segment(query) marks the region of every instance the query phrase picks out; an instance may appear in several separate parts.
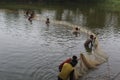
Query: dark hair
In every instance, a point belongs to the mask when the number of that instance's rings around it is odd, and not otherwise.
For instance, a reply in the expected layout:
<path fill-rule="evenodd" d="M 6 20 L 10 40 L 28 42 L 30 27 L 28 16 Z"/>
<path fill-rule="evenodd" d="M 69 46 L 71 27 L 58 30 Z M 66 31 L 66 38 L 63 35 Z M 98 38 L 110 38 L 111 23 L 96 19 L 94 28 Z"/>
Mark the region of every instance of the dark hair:
<path fill-rule="evenodd" d="M 77 30 L 78 30 L 78 27 L 74 28 Z"/>
<path fill-rule="evenodd" d="M 92 35 L 90 35 L 90 37 L 92 40 L 94 36 Z"/>
<path fill-rule="evenodd" d="M 70 64 L 74 67 L 74 65 L 75 67 L 78 62 L 77 60 L 71 60 Z"/>
<path fill-rule="evenodd" d="M 77 60 L 77 56 L 73 55 L 72 58 L 73 60 Z"/>
<path fill-rule="evenodd" d="M 49 20 L 49 18 L 46 19 Z"/>

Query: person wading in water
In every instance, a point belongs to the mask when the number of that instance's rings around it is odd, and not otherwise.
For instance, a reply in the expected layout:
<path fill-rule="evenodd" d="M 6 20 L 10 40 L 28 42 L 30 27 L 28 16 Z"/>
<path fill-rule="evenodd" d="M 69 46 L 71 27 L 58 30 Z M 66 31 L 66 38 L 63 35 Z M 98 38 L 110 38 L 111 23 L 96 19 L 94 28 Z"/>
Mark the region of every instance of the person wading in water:
<path fill-rule="evenodd" d="M 90 35 L 90 38 L 85 41 L 84 46 L 87 52 L 92 52 L 92 48 L 95 40 L 97 38 L 92 35 Z"/>

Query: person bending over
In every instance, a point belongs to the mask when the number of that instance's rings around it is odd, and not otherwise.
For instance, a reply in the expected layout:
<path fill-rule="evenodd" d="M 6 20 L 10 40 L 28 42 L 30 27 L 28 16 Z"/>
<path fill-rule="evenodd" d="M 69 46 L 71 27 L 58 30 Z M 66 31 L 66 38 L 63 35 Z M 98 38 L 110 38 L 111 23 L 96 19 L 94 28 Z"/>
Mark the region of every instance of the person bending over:
<path fill-rule="evenodd" d="M 64 63 L 62 68 L 61 72 L 59 72 L 58 76 L 58 80 L 69 80 L 67 79 L 71 80 L 75 80 L 74 72 L 74 68 L 78 62 L 77 60 L 71 60 L 71 62 L 69 63 Z"/>
<path fill-rule="evenodd" d="M 77 56 L 73 55 L 72 58 L 69 58 L 62 62 L 59 66 L 59 70 L 61 73 L 62 66 L 63 68 L 64 63 L 70 63 L 73 59 L 73 61 L 76 60 L 77 60 Z"/>
<path fill-rule="evenodd" d="M 97 38 L 92 35 L 90 35 L 90 38 L 85 41 L 84 45 L 87 52 L 92 52 L 92 48 L 94 43 L 94 40 Z"/>

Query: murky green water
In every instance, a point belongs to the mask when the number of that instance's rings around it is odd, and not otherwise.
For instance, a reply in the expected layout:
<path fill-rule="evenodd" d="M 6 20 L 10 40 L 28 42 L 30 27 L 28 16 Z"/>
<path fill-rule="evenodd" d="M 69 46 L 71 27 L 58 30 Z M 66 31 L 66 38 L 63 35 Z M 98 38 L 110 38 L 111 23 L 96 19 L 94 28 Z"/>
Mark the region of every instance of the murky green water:
<path fill-rule="evenodd" d="M 44 18 L 48 17 L 53 20 L 60 20 L 69 22 L 86 28 L 94 33 L 98 34 L 100 44 L 103 50 L 109 55 L 109 66 L 107 66 L 108 63 L 105 63 L 99 66 L 99 68 L 89 72 L 83 79 L 84 80 L 99 80 L 95 78 L 98 77 L 105 77 L 110 73 L 112 79 L 118 72 L 119 74 L 120 70 L 120 67 L 119 69 L 120 63 L 120 51 L 119 53 L 120 45 L 120 12 L 115 12 L 103 11 L 98 9 L 92 8 L 85 8 L 85 9 L 81 7 L 82 8 L 68 9 L 47 9 L 43 8 L 40 10 L 35 10 L 35 14 L 39 15 L 36 20 L 33 20 L 33 24 L 29 24 L 31 23 L 25 18 L 24 14 L 24 10 L 13 10 L 1 9 L 0 12 L 0 65 L 0 79 L 3 80 L 54 80 L 52 79 L 57 80 L 58 68 L 59 63 L 60 63 L 67 58 L 72 56 L 73 55 L 77 55 L 78 57 L 80 52 L 85 52 L 85 50 L 83 45 L 84 41 L 88 38 L 82 32 L 80 36 L 76 37 L 71 33 L 72 29 L 71 27 L 62 25 L 52 24 L 51 23 L 49 27 L 46 26 L 45 22 L 38 20 L 42 17 L 39 16 L 46 17 Z M 108 67 L 110 68 L 108 72 Z M 119 78 L 114 79 L 119 80 Z"/>

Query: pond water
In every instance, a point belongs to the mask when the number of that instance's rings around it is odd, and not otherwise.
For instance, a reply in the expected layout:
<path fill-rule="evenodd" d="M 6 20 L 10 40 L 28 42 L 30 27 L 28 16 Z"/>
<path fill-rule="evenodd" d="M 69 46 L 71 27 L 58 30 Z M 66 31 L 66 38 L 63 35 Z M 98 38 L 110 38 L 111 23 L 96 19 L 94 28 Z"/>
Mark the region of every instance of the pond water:
<path fill-rule="evenodd" d="M 57 80 L 58 70 L 58 65 L 67 58 L 72 57 L 70 56 L 75 55 L 79 56 L 80 52 L 85 52 L 84 46 L 83 45 L 88 36 L 87 36 L 83 33 L 80 34 L 80 36 L 76 37 L 71 33 L 72 29 L 72 27 L 63 25 L 55 24 L 50 24 L 49 27 L 45 24 L 45 22 L 40 20 L 41 16 L 45 18 L 49 16 L 50 20 L 55 20 L 66 21 L 72 24 L 78 25 L 89 30 L 98 35 L 100 45 L 103 51 L 105 51 L 109 56 L 109 61 L 101 65 L 96 69 L 91 71 L 81 79 L 79 80 L 98 80 L 98 77 L 105 77 L 110 75 L 110 79 L 115 78 L 114 80 L 119 80 L 119 77 L 114 78 L 120 71 L 119 67 L 120 65 L 120 51 L 119 53 L 120 45 L 120 12 L 106 11 L 94 8 L 85 8 L 80 7 L 80 8 L 71 9 L 67 8 L 59 9 L 41 8 L 41 10 L 34 10 L 37 15 L 36 19 L 31 24 L 24 15 L 24 10 L 20 10 L 0 9 L 0 63 L 0 79 L 3 80 L 54 80 L 52 79 Z"/>

